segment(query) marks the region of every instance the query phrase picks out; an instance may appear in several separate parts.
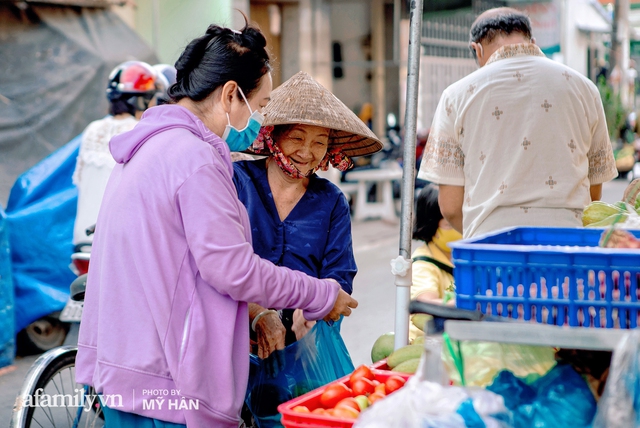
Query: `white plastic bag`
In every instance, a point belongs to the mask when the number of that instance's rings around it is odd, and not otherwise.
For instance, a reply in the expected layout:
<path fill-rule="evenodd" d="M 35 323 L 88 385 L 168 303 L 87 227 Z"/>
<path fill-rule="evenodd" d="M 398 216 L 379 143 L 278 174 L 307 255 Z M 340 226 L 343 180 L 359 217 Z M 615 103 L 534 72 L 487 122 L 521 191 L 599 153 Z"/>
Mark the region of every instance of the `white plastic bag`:
<path fill-rule="evenodd" d="M 443 386 L 433 382 L 420 380 L 414 376 L 399 390 L 379 401 L 362 413 L 355 423 L 354 428 L 385 428 L 392 427 L 415 428 L 466 428 L 465 418 L 458 412 L 464 402 L 471 400 L 474 410 L 488 428 L 510 428 L 510 414 L 504 405 L 503 397 L 486 390 L 478 389 L 468 389 L 451 386 Z"/>
<path fill-rule="evenodd" d="M 625 203 L 626 207 L 626 219 L 616 224 L 616 228 L 627 229 L 640 229 L 640 217 L 634 208 L 634 207 L 627 203 Z"/>
<path fill-rule="evenodd" d="M 640 331 L 635 330 L 627 334 L 614 351 L 607 381 L 604 392 L 598 404 L 598 409 L 593 424 L 593 428 L 627 428 L 640 426 Z"/>

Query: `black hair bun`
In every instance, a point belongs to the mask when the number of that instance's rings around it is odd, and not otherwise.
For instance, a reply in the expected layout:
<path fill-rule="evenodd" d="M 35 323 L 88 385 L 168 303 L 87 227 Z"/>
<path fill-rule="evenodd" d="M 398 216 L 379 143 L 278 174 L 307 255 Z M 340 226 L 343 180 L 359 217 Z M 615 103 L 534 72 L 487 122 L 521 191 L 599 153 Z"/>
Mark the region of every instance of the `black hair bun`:
<path fill-rule="evenodd" d="M 262 49 L 266 47 L 267 43 L 266 39 L 262 32 L 258 29 L 250 25 L 246 25 L 241 31 L 242 37 L 242 43 L 243 47 L 247 47 L 252 49 Z"/>
<path fill-rule="evenodd" d="M 198 66 L 203 57 L 207 47 L 213 36 L 209 34 L 206 34 L 193 40 L 189 43 L 176 62 L 175 66 L 177 73 L 177 80 L 180 81 L 182 76 L 187 75 Z"/>
<path fill-rule="evenodd" d="M 205 35 L 206 35 L 210 36 L 209 40 L 214 39 L 212 38 L 217 37 L 233 32 L 229 28 L 225 28 L 215 24 L 210 24 L 205 33 Z"/>

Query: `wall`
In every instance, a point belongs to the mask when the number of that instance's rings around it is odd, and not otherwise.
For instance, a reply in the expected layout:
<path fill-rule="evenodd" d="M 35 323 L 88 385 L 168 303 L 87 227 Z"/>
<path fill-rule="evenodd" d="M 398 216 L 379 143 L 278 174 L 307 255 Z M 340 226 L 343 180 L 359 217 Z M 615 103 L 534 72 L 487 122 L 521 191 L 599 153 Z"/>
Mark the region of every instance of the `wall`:
<path fill-rule="evenodd" d="M 385 78 L 386 102 L 386 113 L 395 113 L 397 120 L 400 112 L 399 105 L 401 99 L 399 85 L 400 80 L 399 71 L 399 50 L 398 53 L 398 62 L 394 64 L 392 62 L 394 58 L 394 49 L 393 4 L 387 4 L 385 7 L 385 30 L 386 35 L 385 46 L 385 54 L 387 66 Z"/>
<path fill-rule="evenodd" d="M 578 29 L 577 24 L 578 19 L 581 14 L 581 9 L 590 6 L 581 0 L 567 0 L 564 4 L 563 14 L 564 30 L 564 36 L 563 40 L 564 44 L 561 48 L 563 62 L 568 66 L 585 75 L 587 74 L 587 59 L 588 37 Z"/>
<path fill-rule="evenodd" d="M 299 49 L 299 28 L 300 24 L 299 17 L 299 8 L 298 4 L 282 4 L 282 25 L 281 50 L 281 58 L 277 65 L 280 67 L 280 78 L 285 81 L 300 71 L 300 63 L 298 55 Z"/>
<path fill-rule="evenodd" d="M 161 62 L 173 65 L 190 40 L 203 34 L 211 23 L 227 26 L 233 25 L 237 20 L 232 15 L 232 0 L 136 0 L 135 5 L 117 6 L 112 8 L 129 24 L 133 26 L 146 42 L 156 51 Z M 233 14 L 239 14 L 236 10 Z"/>
<path fill-rule="evenodd" d="M 264 34 L 267 41 L 267 49 L 270 56 L 272 68 L 272 81 L 274 89 L 282 83 L 281 70 L 281 63 L 282 59 L 281 44 L 282 25 L 279 26 L 280 33 L 276 33 L 278 29 L 271 25 L 278 19 L 270 15 L 271 8 L 275 7 L 281 17 L 281 6 L 274 4 L 256 3 L 250 5 L 250 20 L 257 24 Z M 282 24 L 281 18 L 279 23 Z"/>
<path fill-rule="evenodd" d="M 363 44 L 370 32 L 370 23 L 371 19 L 368 0 L 344 0 L 339 2 L 335 1 L 331 3 L 331 27 L 332 41 L 339 41 L 342 45 L 342 56 L 345 63 L 343 67 L 344 74 L 343 78 L 333 80 L 333 91 L 346 105 L 357 113 L 364 102 L 371 102 L 371 72 L 369 65 L 365 63 L 368 59 L 363 48 Z"/>

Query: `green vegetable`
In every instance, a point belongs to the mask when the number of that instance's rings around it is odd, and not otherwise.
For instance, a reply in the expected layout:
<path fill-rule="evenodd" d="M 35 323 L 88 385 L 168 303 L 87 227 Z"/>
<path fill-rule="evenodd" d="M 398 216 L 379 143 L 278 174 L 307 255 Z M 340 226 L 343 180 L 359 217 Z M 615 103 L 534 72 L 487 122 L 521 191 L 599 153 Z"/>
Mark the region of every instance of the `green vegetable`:
<path fill-rule="evenodd" d="M 617 207 L 621 210 L 626 212 L 627 210 L 628 212 L 625 202 L 621 201 L 618 202 L 615 202 L 613 205 Z"/>
<path fill-rule="evenodd" d="M 605 219 L 610 216 L 621 213 L 626 211 L 615 205 L 610 204 L 600 201 L 594 201 L 589 204 L 584 210 L 582 219 L 584 227 Z"/>
<path fill-rule="evenodd" d="M 591 227 L 595 228 L 602 227 L 606 227 L 611 225 L 615 223 L 625 222 L 629 214 L 625 213 L 618 213 L 607 217 L 599 221 L 588 224 L 586 227 Z M 584 224 L 584 219 L 583 222 Z"/>

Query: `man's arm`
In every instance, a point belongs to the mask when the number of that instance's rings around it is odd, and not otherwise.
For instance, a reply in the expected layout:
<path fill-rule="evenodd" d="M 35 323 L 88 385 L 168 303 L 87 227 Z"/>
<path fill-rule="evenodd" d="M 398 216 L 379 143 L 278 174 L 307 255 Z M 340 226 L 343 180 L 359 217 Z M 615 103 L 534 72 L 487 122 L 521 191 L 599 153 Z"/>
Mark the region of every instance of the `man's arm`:
<path fill-rule="evenodd" d="M 601 199 L 602 195 L 602 184 L 598 184 L 596 185 L 591 185 L 590 188 L 590 193 L 591 201 L 597 201 Z"/>
<path fill-rule="evenodd" d="M 439 185 L 439 195 L 438 200 L 441 212 L 445 220 L 449 222 L 454 229 L 463 234 L 463 217 L 462 210 L 464 198 L 464 186 Z"/>

